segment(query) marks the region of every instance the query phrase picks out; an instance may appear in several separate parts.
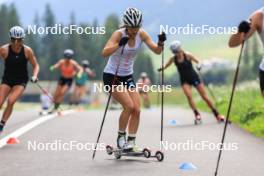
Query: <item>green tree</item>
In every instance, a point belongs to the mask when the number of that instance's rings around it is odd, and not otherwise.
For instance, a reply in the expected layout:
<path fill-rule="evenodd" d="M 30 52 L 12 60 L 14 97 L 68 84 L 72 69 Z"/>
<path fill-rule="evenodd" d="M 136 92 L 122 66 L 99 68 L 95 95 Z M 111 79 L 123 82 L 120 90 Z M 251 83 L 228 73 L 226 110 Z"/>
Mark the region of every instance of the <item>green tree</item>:
<path fill-rule="evenodd" d="M 111 14 L 106 18 L 105 25 L 104 24 L 106 33 L 103 35 L 96 35 L 96 36 L 91 38 L 91 45 L 93 45 L 94 51 L 94 56 L 93 62 L 94 60 L 94 66 L 96 66 L 95 70 L 96 74 L 96 79 L 102 79 L 102 73 L 107 61 L 107 59 L 102 57 L 101 54 L 103 48 L 111 36 L 113 32 L 119 28 L 119 19 L 117 15 L 113 14 Z"/>
<path fill-rule="evenodd" d="M 153 64 L 151 58 L 148 54 L 144 52 L 144 49 L 142 49 L 139 53 L 135 61 L 134 68 L 134 75 L 137 80 L 139 78 L 141 73 L 144 72 L 146 72 L 148 75 L 152 83 L 156 82 L 154 70 Z"/>
<path fill-rule="evenodd" d="M 72 49 L 75 53 L 74 58 L 78 60 L 76 61 L 80 61 L 80 58 L 83 52 L 81 44 L 81 42 L 79 34 L 78 34 L 74 32 L 74 33 L 68 35 L 67 37 L 67 41 L 66 48 L 64 49 L 68 48 Z M 76 23 L 75 14 L 72 12 L 70 16 L 70 25 L 77 25 Z"/>
<path fill-rule="evenodd" d="M 20 26 L 20 22 L 16 8 L 14 4 L 15 3 L 12 3 L 9 8 L 8 19 L 9 23 L 8 24 L 8 28 L 10 28 L 14 26 Z"/>
<path fill-rule="evenodd" d="M 39 34 L 37 32 L 36 34 L 30 33 L 30 35 L 28 31 L 26 32 L 27 34 L 25 39 L 25 43 L 29 45 L 33 50 L 36 56 L 40 56 L 41 47 L 41 43 Z M 35 27 L 37 27 L 41 26 L 39 24 L 39 17 L 37 13 L 36 13 L 33 22 L 34 20 L 33 24 L 37 26 Z"/>
<path fill-rule="evenodd" d="M 48 32 L 48 34 L 43 35 L 42 39 L 41 40 L 42 45 L 41 50 L 41 58 L 45 60 L 45 64 L 44 68 L 49 68 L 49 66 L 53 64 L 62 57 L 62 50 L 61 46 L 64 42 L 63 38 L 64 40 L 63 35 L 59 35 L 57 34 L 55 35 Z M 43 15 L 43 19 L 44 27 L 53 27 L 56 23 L 55 17 L 49 4 L 47 4 L 45 8 L 45 11 Z M 54 77 L 54 73 L 52 73 L 48 72 L 48 73 L 43 74 L 43 78 L 46 79 L 54 79 L 56 78 L 56 74 Z"/>
<path fill-rule="evenodd" d="M 9 24 L 8 17 L 9 17 L 8 13 L 8 9 L 7 5 L 3 4 L 2 4 L 0 8 L 0 44 L 2 45 L 8 42 L 9 41 L 8 30 L 9 32 L 8 22 Z"/>

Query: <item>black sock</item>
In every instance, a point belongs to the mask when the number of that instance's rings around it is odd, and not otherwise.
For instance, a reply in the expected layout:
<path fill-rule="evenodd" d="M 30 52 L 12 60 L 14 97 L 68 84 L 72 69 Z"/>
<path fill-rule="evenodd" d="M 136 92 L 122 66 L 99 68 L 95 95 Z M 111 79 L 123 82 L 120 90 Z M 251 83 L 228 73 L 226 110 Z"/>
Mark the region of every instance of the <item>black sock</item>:
<path fill-rule="evenodd" d="M 60 104 L 61 103 L 55 103 L 54 108 L 55 110 L 59 108 Z"/>
<path fill-rule="evenodd" d="M 122 131 L 118 131 L 118 137 L 125 136 L 126 136 L 126 132 Z"/>
<path fill-rule="evenodd" d="M 213 114 L 217 117 L 219 114 L 219 113 L 214 107 L 212 110 Z"/>
<path fill-rule="evenodd" d="M 195 116 L 200 115 L 200 114 L 197 109 L 192 110 L 194 111 Z"/>
<path fill-rule="evenodd" d="M 136 137 L 134 136 L 128 136 L 127 142 L 128 141 L 132 141 L 136 139 Z"/>
<path fill-rule="evenodd" d="M 4 125 L 3 126 L 7 123 L 6 122 L 2 120 L 1 121 L 0 123 Z"/>

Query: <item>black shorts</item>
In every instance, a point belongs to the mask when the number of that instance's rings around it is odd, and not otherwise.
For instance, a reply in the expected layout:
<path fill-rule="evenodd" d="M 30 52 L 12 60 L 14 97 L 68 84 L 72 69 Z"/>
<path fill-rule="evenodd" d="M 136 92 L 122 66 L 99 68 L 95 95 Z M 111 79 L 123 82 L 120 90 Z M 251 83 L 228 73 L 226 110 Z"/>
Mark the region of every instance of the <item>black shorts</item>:
<path fill-rule="evenodd" d="M 21 80 L 12 79 L 8 79 L 3 77 L 2 79 L 2 83 L 0 84 L 5 84 L 12 88 L 12 87 L 16 86 L 20 86 L 19 85 L 24 87 L 25 89 L 26 87 L 28 82 L 28 78 L 20 79 Z"/>
<path fill-rule="evenodd" d="M 124 76 L 117 76 L 115 82 L 114 79 L 115 75 L 108 73 L 103 73 L 103 81 L 105 86 L 109 86 L 111 87 L 113 85 L 122 85 L 129 89 L 130 88 L 136 88 L 136 83 L 135 85 L 134 79 L 132 75 Z"/>
<path fill-rule="evenodd" d="M 58 82 L 59 85 L 61 86 L 68 85 L 66 86 L 71 87 L 73 80 L 73 78 L 68 78 L 60 77 L 59 81 Z"/>
<path fill-rule="evenodd" d="M 181 85 L 186 84 L 186 83 L 195 87 L 197 87 L 201 82 L 201 81 L 198 75 L 197 74 L 193 74 L 191 77 L 187 78 L 188 77 L 184 78 L 185 77 L 181 78 Z"/>
<path fill-rule="evenodd" d="M 260 70 L 259 69 L 259 73 L 260 87 L 262 93 L 264 90 L 264 71 Z"/>

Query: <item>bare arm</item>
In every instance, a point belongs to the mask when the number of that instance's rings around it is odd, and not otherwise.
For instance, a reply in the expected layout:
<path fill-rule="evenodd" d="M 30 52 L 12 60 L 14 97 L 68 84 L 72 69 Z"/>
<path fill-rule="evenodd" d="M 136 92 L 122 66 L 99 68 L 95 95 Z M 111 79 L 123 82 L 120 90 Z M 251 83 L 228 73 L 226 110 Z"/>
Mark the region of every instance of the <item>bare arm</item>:
<path fill-rule="evenodd" d="M 36 58 L 34 53 L 32 49 L 28 47 L 25 48 L 27 53 L 28 53 L 28 59 L 33 68 L 33 76 L 37 78 L 39 73 L 39 65 Z"/>
<path fill-rule="evenodd" d="M 83 69 L 77 62 L 72 60 L 74 67 L 78 70 L 78 74 L 82 74 L 83 73 Z"/>
<path fill-rule="evenodd" d="M 161 46 L 159 46 L 155 43 L 153 41 L 150 37 L 144 30 L 140 30 L 140 35 L 142 39 L 143 42 L 147 45 L 149 49 L 153 51 L 153 52 L 157 54 L 161 54 L 162 50 L 163 47 Z"/>
<path fill-rule="evenodd" d="M 50 66 L 54 69 L 56 69 L 60 67 L 63 62 L 62 58 L 61 60 L 60 60 L 55 64 L 52 66 Z"/>
<path fill-rule="evenodd" d="M 165 65 L 163 69 L 164 70 L 170 66 L 174 61 L 174 57 L 175 56 L 171 57 L 167 63 Z"/>
<path fill-rule="evenodd" d="M 117 31 L 115 31 L 112 35 L 111 37 L 106 44 L 102 52 L 102 56 L 105 57 L 107 57 L 114 53 L 119 47 L 119 41 L 121 40 L 122 36 L 121 32 Z"/>
<path fill-rule="evenodd" d="M 5 46 L 0 47 L 0 59 L 6 59 L 8 54 L 8 45 L 3 45 Z"/>
<path fill-rule="evenodd" d="M 241 45 L 243 41 L 248 39 L 249 38 L 258 30 L 259 30 L 259 22 L 261 18 L 262 14 L 259 12 L 257 12 L 253 14 L 250 19 L 251 21 L 251 28 L 247 34 L 246 32 L 246 34 L 242 32 L 234 34 L 230 37 L 229 42 L 229 47 L 235 47 Z"/>
<path fill-rule="evenodd" d="M 190 53 L 185 54 L 189 57 L 187 58 L 191 58 L 189 59 L 197 64 L 200 64 L 200 61 L 194 56 Z"/>
<path fill-rule="evenodd" d="M 90 68 L 86 68 L 84 71 L 91 77 L 95 77 L 96 75 Z"/>

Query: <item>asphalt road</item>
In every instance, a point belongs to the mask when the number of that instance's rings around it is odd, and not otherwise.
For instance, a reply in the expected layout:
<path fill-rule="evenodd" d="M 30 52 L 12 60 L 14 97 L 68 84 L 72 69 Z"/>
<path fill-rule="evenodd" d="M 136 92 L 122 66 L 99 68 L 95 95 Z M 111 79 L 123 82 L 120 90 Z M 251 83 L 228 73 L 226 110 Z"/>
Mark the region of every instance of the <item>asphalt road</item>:
<path fill-rule="evenodd" d="M 6 145 L 0 148 L 0 176 L 28 176 L 32 175 L 43 176 L 77 176 L 96 175 L 101 176 L 105 175 L 110 176 L 144 175 L 155 176 L 165 175 L 182 176 L 213 176 L 216 164 L 218 153 L 217 149 L 209 148 L 207 144 L 204 150 L 190 147 L 203 143 L 212 145 L 219 143 L 222 135 L 224 124 L 218 124 L 211 114 L 203 113 L 203 124 L 197 126 L 193 125 L 193 115 L 191 111 L 178 108 L 172 108 L 166 107 L 164 118 L 164 142 L 164 148 L 168 143 L 171 148 L 163 149 L 165 156 L 164 162 L 159 162 L 154 158 L 149 159 L 136 157 L 122 157 L 119 161 L 105 153 L 103 146 L 97 152 L 95 160 L 92 160 L 92 150 L 93 144 L 96 140 L 103 114 L 103 110 L 77 111 L 71 114 L 55 117 L 40 124 L 19 137 L 20 144 Z M 264 141 L 253 136 L 242 130 L 234 125 L 229 125 L 226 139 L 228 151 L 224 151 L 219 171 L 219 176 L 260 176 L 264 175 L 263 165 L 264 161 Z M 152 109 L 150 110 L 142 110 L 140 127 L 137 139 L 137 144 L 142 147 L 148 147 L 154 152 L 160 148 L 160 109 Z M 100 141 L 102 146 L 109 144 L 115 144 L 117 133 L 118 119 L 120 110 L 109 111 L 107 116 Z M 7 135 L 32 121 L 42 117 L 37 116 L 38 111 L 15 112 L 6 127 L 4 132 L 0 137 L 0 141 Z M 197 169 L 188 171 L 179 169 L 180 165 L 184 163 L 191 163 L 197 167 Z M 55 143 L 60 144 L 69 144 L 68 147 L 60 148 L 58 144 L 54 149 Z M 176 124 L 170 124 L 171 120 L 176 120 Z M 70 143 L 72 143 L 72 150 L 68 151 Z M 34 143 L 39 147 L 33 150 Z M 186 146 L 188 143 L 193 145 Z"/>

